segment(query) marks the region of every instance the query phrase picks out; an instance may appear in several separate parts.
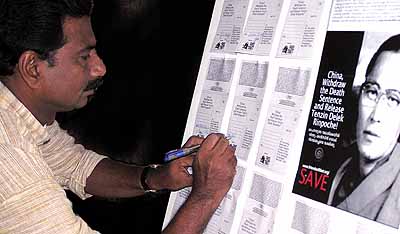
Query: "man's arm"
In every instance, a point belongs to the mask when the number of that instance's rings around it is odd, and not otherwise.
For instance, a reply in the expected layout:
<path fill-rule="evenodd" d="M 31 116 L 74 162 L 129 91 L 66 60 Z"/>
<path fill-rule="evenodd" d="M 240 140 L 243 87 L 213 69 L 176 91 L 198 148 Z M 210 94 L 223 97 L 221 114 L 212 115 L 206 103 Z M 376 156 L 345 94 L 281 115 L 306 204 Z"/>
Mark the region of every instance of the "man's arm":
<path fill-rule="evenodd" d="M 86 181 L 85 191 L 90 194 L 103 197 L 130 197 L 143 195 L 144 191 L 141 185 L 140 178 L 144 167 L 131 165 L 107 159 L 100 161 Z M 166 189 L 175 191 L 183 188 L 192 185 L 192 176 L 186 172 L 186 168 L 192 166 L 193 156 L 182 157 L 169 163 L 162 165 L 155 169 L 150 169 L 147 176 L 146 182 L 151 189 L 158 190 Z M 199 137 L 193 136 L 185 143 L 183 147 L 188 147 L 202 143 L 204 139 Z"/>
<path fill-rule="evenodd" d="M 141 184 L 140 179 L 144 167 L 131 165 L 111 160 L 112 159 L 103 159 L 95 168 L 87 180 L 86 184 L 85 191 L 90 194 L 103 197 L 131 197 L 143 195 L 144 191 Z M 185 167 L 191 166 L 193 158 L 191 157 L 185 157 L 159 167 L 155 169 L 150 169 L 146 181 L 150 188 L 156 190 L 161 190 L 165 189 L 170 190 L 176 190 L 192 185 L 192 177 L 186 172 Z"/>
<path fill-rule="evenodd" d="M 141 187 L 139 178 L 143 169 L 143 167 L 133 166 L 108 159 L 104 159 L 100 161 L 86 181 L 85 191 L 90 194 L 102 197 L 130 197 L 142 195 L 144 192 Z"/>

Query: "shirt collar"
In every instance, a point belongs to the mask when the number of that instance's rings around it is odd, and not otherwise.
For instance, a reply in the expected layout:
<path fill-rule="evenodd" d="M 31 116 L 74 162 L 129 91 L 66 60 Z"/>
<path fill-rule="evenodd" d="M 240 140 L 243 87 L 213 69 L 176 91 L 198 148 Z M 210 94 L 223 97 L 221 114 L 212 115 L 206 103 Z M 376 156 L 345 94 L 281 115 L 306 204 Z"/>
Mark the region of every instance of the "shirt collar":
<path fill-rule="evenodd" d="M 26 129 L 31 136 L 33 140 L 36 145 L 41 145 L 46 143 L 50 140 L 46 124 L 44 127 L 33 115 L 17 98 L 1 81 L 0 83 L 0 105 L 6 108 L 11 113 L 16 113 L 17 117 L 20 119 L 22 124 L 25 125 Z"/>

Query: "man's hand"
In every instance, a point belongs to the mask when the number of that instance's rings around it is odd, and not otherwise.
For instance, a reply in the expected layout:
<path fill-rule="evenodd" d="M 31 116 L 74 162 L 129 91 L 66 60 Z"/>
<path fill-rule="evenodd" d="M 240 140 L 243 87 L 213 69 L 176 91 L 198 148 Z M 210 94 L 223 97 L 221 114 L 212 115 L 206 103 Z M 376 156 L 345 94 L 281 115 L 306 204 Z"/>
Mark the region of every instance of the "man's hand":
<path fill-rule="evenodd" d="M 166 189 L 175 191 L 192 185 L 192 176 L 187 172 L 187 168 L 192 166 L 194 155 L 183 157 L 172 161 L 157 168 L 157 169 L 149 171 L 148 179 L 146 180 L 149 185 L 151 189 L 159 190 L 162 189 Z M 193 136 L 183 145 L 183 148 L 187 148 L 192 146 L 201 144 L 204 140 L 204 138 Z"/>
<path fill-rule="evenodd" d="M 193 162 L 193 187 L 191 195 L 199 199 L 211 199 L 219 202 L 231 187 L 236 170 L 237 159 L 234 154 L 235 148 L 229 145 L 229 141 L 221 134 L 210 134 L 203 142 Z"/>

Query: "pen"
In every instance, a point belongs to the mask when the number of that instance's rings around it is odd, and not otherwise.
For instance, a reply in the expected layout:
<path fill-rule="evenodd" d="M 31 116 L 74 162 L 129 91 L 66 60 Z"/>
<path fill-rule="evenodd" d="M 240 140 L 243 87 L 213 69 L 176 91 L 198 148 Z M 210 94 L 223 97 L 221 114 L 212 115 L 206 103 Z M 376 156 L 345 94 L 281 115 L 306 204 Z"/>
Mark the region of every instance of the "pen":
<path fill-rule="evenodd" d="M 197 152 L 200 147 L 200 145 L 196 145 L 191 147 L 185 148 L 177 149 L 169 151 L 165 154 L 164 161 L 167 162 L 168 162 L 177 158 L 183 157 L 191 154 L 195 152 Z"/>

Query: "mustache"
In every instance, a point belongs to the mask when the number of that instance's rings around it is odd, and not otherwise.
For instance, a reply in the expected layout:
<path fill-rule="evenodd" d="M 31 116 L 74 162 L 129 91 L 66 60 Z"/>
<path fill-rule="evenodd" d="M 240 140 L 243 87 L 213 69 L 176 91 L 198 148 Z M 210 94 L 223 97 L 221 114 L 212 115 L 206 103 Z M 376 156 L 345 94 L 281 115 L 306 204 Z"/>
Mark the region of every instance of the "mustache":
<path fill-rule="evenodd" d="M 104 82 L 103 79 L 97 79 L 95 80 L 89 81 L 88 85 L 87 86 L 84 90 L 85 91 L 94 90 L 96 91 L 103 83 Z"/>

